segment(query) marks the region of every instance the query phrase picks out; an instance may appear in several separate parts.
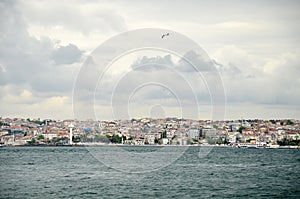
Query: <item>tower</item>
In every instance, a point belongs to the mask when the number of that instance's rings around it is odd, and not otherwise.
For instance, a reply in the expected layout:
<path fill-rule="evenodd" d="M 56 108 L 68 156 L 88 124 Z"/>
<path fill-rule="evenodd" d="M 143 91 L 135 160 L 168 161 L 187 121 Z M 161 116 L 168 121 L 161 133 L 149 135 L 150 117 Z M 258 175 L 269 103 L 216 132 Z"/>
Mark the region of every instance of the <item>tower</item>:
<path fill-rule="evenodd" d="M 70 131 L 69 140 L 69 144 L 72 145 L 73 144 L 72 139 L 73 135 L 72 130 L 74 127 L 74 125 L 72 124 L 69 125 Z"/>

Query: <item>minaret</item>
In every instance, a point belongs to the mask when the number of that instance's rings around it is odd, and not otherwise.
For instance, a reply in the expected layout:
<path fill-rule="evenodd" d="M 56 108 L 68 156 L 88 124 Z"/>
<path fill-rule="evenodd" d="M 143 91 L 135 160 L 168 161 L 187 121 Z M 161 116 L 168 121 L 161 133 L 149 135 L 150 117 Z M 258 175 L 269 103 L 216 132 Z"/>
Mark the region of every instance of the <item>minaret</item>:
<path fill-rule="evenodd" d="M 72 128 L 74 128 L 74 125 L 72 124 L 69 125 L 70 131 L 69 140 L 69 144 L 72 145 L 73 144 L 72 141 L 73 133 L 72 132 Z"/>

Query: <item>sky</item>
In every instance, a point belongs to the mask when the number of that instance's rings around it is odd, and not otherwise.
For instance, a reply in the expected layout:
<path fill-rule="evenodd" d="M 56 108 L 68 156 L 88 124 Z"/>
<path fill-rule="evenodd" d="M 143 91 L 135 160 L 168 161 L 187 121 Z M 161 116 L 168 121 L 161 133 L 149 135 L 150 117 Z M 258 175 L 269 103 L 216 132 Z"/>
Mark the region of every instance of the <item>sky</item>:
<path fill-rule="evenodd" d="M 149 1 L 86 1 L 80 0 L 70 1 L 0 0 L 0 116 L 7 117 L 67 119 L 124 119 L 138 117 L 181 117 L 195 119 L 234 119 L 247 118 L 272 119 L 291 118 L 300 119 L 300 2 L 295 0 L 279 1 L 275 0 L 239 1 L 234 0 L 224 1 L 181 1 L 177 0 Z M 113 46 L 111 41 L 120 35 L 133 34 L 141 29 L 141 38 L 149 38 L 153 30 L 160 30 L 153 40 L 149 39 L 144 43 L 171 46 L 175 49 L 188 49 L 180 54 L 162 49 L 145 49 L 127 52 L 117 57 L 118 48 L 132 46 L 130 42 L 123 40 Z M 99 71 L 104 70 L 102 59 L 113 57 L 117 58 L 111 62 L 103 76 L 99 75 Z M 199 45 L 204 52 L 196 52 L 181 36 Z M 112 46 L 102 51 L 100 46 L 106 42 Z M 84 71 L 89 64 L 93 65 L 95 71 Z M 162 29 L 167 30 L 172 34 L 162 39 L 161 35 L 166 33 Z M 193 70 L 189 61 L 197 65 L 199 70 Z M 222 110 L 216 116 L 215 110 Z M 203 56 L 210 59 L 203 61 Z"/>

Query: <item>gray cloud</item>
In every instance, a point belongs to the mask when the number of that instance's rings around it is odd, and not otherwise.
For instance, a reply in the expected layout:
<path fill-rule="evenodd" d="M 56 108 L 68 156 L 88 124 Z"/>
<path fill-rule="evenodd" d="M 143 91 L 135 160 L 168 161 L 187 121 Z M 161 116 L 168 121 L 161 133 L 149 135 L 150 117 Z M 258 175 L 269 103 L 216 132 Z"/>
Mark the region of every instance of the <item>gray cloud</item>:
<path fill-rule="evenodd" d="M 128 99 L 128 95 L 138 86 L 146 81 L 162 82 L 175 91 L 186 107 L 192 112 L 194 101 L 190 85 L 196 89 L 195 93 L 200 103 L 206 103 L 210 101 L 209 93 L 205 85 L 205 78 L 213 85 L 215 76 L 210 76 L 211 69 L 217 67 L 222 77 L 226 91 L 228 106 L 235 110 L 229 115 L 236 115 L 241 113 L 237 109 L 242 108 L 243 112 L 252 111 L 253 103 L 260 108 L 254 110 L 266 112 L 260 115 L 268 115 L 268 111 L 276 116 L 276 112 L 271 110 L 278 110 L 280 116 L 296 115 L 300 99 L 299 34 L 300 36 L 299 11 L 300 5 L 298 1 L 281 2 L 255 1 L 241 3 L 237 1 L 218 2 L 194 1 L 189 4 L 178 2 L 173 3 L 170 8 L 170 1 L 161 1 L 159 5 L 144 1 L 134 1 L 135 7 L 125 1 L 92 1 L 87 3 L 83 1 L 76 1 L 71 4 L 57 1 L 46 2 L 28 1 L 0 1 L 0 102 L 7 106 L 1 108 L 1 114 L 16 115 L 20 112 L 31 115 L 35 113 L 43 115 L 43 111 L 51 112 L 52 108 L 58 107 L 53 115 L 66 115 L 62 111 L 66 106 L 70 112 L 70 99 L 74 79 L 84 57 L 83 52 L 90 51 L 104 40 L 118 32 L 127 30 L 127 25 L 132 29 L 144 27 L 163 27 L 181 32 L 205 47 L 212 54 L 219 55 L 208 61 L 193 52 L 188 52 L 183 56 L 188 60 L 192 60 L 198 66 L 198 72 L 182 58 L 179 62 L 173 61 L 171 56 L 144 56 L 132 63 L 130 72 L 120 79 L 113 74 L 107 74 L 96 94 L 97 100 L 102 105 L 100 111 L 110 106 L 111 94 L 115 86 L 115 103 Z M 167 91 L 160 87 L 150 86 L 137 92 L 134 99 L 141 104 L 137 108 L 136 112 L 144 111 L 145 106 L 161 103 L 169 107 L 177 106 L 171 94 Z M 95 74 L 84 74 L 82 78 L 86 79 L 83 91 L 79 95 L 84 105 L 86 99 L 94 96 L 89 89 L 94 86 L 88 80 L 99 77 Z M 106 53 L 112 53 L 117 50 L 112 46 Z M 263 109 L 264 105 L 272 108 Z M 83 46 L 90 49 L 82 50 Z M 41 107 L 48 107 L 40 111 Z M 277 105 L 282 108 L 276 109 Z"/>
<path fill-rule="evenodd" d="M 186 52 L 186 53 L 180 61 L 177 67 L 180 70 L 186 72 L 197 72 L 210 71 L 215 67 L 211 60 L 205 60 L 205 58 L 198 54 L 193 51 L 188 51 L 190 52 Z M 189 64 L 191 63 L 194 63 L 194 65 Z"/>
<path fill-rule="evenodd" d="M 274 59 L 267 61 L 261 68 L 257 68 L 253 62 L 251 66 L 247 66 L 247 70 L 243 69 L 245 68 L 242 64 L 234 65 L 230 63 L 227 65 L 225 64 L 220 66 L 220 69 L 227 92 L 228 103 L 251 103 L 265 105 L 281 105 L 290 106 L 299 105 L 300 97 L 300 69 L 299 65 L 300 61 L 300 51 L 298 49 L 292 53 L 284 54 Z"/>
<path fill-rule="evenodd" d="M 159 105 L 166 108 L 166 114 L 171 115 L 177 113 L 176 116 L 178 116 L 178 110 L 181 110 L 184 117 L 196 117 L 200 112 L 198 105 L 203 104 L 209 105 L 211 102 L 211 97 L 208 89 L 205 84 L 205 79 L 201 78 L 199 73 L 203 72 L 208 73 L 212 73 L 212 70 L 205 67 L 198 67 L 204 71 L 198 71 L 194 69 L 190 65 L 190 63 L 181 61 L 174 62 L 171 55 L 167 55 L 163 56 L 143 56 L 134 61 L 130 66 L 130 70 L 116 76 L 107 74 L 101 77 L 101 82 L 95 91 L 91 88 L 91 92 L 95 92 L 95 101 L 98 106 L 112 106 L 117 118 L 122 116 L 126 118 L 127 113 L 132 112 L 137 112 L 136 108 L 138 107 L 142 110 L 146 110 L 152 106 Z M 196 60 L 201 56 L 197 56 L 190 60 L 194 63 L 203 64 L 202 60 Z M 207 78 L 216 78 L 212 81 L 216 82 L 217 77 L 212 74 L 205 77 Z M 171 112 L 177 109 L 177 112 Z M 89 96 L 93 96 L 91 93 Z"/>
<path fill-rule="evenodd" d="M 207 59 L 198 54 L 193 51 L 190 51 L 185 53 L 178 63 L 174 63 L 171 59 L 171 55 L 151 57 L 144 56 L 140 59 L 139 59 L 134 63 L 131 66 L 133 70 L 142 70 L 146 71 L 161 70 L 165 68 L 165 67 L 169 67 L 181 73 L 182 72 L 186 72 L 195 73 L 200 72 L 211 71 L 216 67 L 215 63 L 211 60 L 204 60 Z M 194 66 L 192 64 L 193 62 Z"/>
<path fill-rule="evenodd" d="M 82 51 L 78 49 L 78 48 L 76 45 L 70 44 L 67 46 L 60 46 L 58 49 L 54 50 L 52 55 L 54 60 L 56 64 L 71 64 L 75 62 L 79 61 L 82 55 Z"/>
<path fill-rule="evenodd" d="M 152 57 L 143 56 L 141 59 L 136 60 L 131 66 L 131 67 L 133 70 L 146 71 L 150 72 L 151 71 L 158 70 L 162 70 L 166 68 L 167 66 L 170 67 L 174 67 L 175 65 L 171 59 L 171 55 L 167 55 L 163 57 L 160 56 Z"/>
<path fill-rule="evenodd" d="M 56 48 L 53 41 L 49 38 L 45 37 L 38 39 L 29 35 L 26 24 L 21 15 L 22 12 L 18 6 L 13 2 L 1 2 L 1 10 L 2 10 L 0 18 L 6 20 L 1 20 L 0 41 L 0 64 L 5 70 L 0 70 L 0 84 L 4 85 L 8 84 L 27 85 L 32 89 L 41 92 L 50 92 L 55 91 L 59 92 L 72 90 L 73 77 L 69 75 L 73 70 L 72 68 L 62 67 L 56 67 L 56 64 L 72 64 L 77 61 L 79 61 L 82 53 L 77 46 L 70 44 L 67 46 L 59 46 Z"/>
<path fill-rule="evenodd" d="M 228 64 L 222 64 L 215 60 L 211 60 L 206 62 L 202 61 L 200 56 L 192 52 L 185 53 L 184 58 L 177 63 L 172 62 L 170 55 L 162 57 L 144 57 L 136 61 L 132 66 L 134 70 L 151 72 L 155 80 L 165 79 L 169 83 L 178 89 L 179 96 L 183 99 L 190 98 L 186 89 L 180 85 L 182 81 L 167 71 L 169 69 L 177 71 L 177 74 L 183 75 L 183 80 L 189 80 L 195 87 L 197 79 L 199 82 L 199 77 L 195 76 L 196 71 L 185 59 L 197 64 L 201 70 L 198 72 L 203 72 L 204 76 L 209 77 L 205 72 L 209 71 L 214 67 L 218 68 L 223 80 L 226 91 L 228 103 L 249 103 L 281 105 L 299 105 L 300 97 L 300 70 L 299 63 L 300 51 L 296 50 L 296 52 L 284 54 L 277 58 L 267 61 L 263 67 L 259 68 L 255 65 L 255 60 L 246 60 L 238 55 L 235 56 L 234 52 L 227 52 L 227 54 L 233 53 L 231 57 L 241 61 L 228 62 Z M 140 76 L 144 78 L 143 74 L 132 74 L 132 76 L 122 83 L 122 89 L 126 90 L 126 88 L 131 80 L 138 80 Z M 150 91 L 146 96 L 150 99 L 153 98 L 165 97 L 157 91 Z M 205 92 L 201 92 L 196 95 L 207 102 L 211 99 L 208 97 L 203 97 Z M 199 87 L 205 88 L 204 84 L 199 84 Z M 244 66 L 245 62 L 248 66 Z"/>

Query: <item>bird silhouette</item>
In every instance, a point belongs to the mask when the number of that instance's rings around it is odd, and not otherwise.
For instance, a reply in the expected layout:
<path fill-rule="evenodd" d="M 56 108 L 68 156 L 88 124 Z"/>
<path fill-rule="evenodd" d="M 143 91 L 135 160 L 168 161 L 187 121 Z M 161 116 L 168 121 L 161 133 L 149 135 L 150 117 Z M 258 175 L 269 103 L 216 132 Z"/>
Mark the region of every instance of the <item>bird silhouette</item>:
<path fill-rule="evenodd" d="M 163 39 L 164 37 L 169 36 L 170 33 L 165 33 L 167 34 L 163 34 L 161 38 Z"/>

